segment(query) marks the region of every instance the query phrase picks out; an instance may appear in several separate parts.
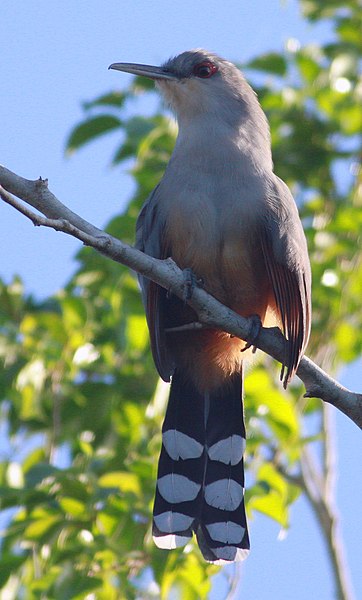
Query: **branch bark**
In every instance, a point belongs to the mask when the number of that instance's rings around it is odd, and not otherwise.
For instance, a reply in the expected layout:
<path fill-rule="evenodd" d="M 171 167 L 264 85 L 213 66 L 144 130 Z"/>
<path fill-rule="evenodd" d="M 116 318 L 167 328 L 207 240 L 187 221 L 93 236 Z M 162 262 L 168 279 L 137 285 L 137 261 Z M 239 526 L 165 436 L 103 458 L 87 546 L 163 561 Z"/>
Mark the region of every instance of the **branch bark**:
<path fill-rule="evenodd" d="M 63 204 L 49 191 L 47 180 L 40 179 L 33 181 L 21 177 L 0 165 L 0 197 L 32 221 L 34 225 L 49 227 L 73 236 L 113 260 L 127 266 L 157 283 L 179 297 L 184 298 L 184 280 L 182 272 L 172 259 L 160 260 L 155 259 L 122 242 L 86 221 Z M 251 343 L 281 363 L 285 355 L 287 342 L 278 328 L 262 328 L 256 341 L 251 339 L 252 327 L 251 321 L 236 314 L 202 289 L 197 287 L 188 303 L 195 311 L 201 324 L 206 327 L 220 329 Z M 304 384 L 306 389 L 305 397 L 316 397 L 333 405 L 349 417 L 362 429 L 362 394 L 352 392 L 341 385 L 305 356 L 300 363 L 297 374 Z M 39 211 L 41 215 L 33 211 L 29 206 Z"/>
<path fill-rule="evenodd" d="M 340 529 L 339 515 L 335 504 L 334 491 L 330 479 L 334 479 L 335 471 L 334 465 L 329 464 L 324 467 L 323 474 L 318 475 L 314 459 L 308 448 L 304 447 L 300 463 L 302 470 L 300 478 L 302 483 L 301 487 L 308 499 L 314 512 L 318 523 L 322 531 L 327 550 L 332 567 L 332 571 L 335 582 L 336 596 L 337 600 L 353 600 L 355 596 L 352 588 L 352 584 L 345 554 L 345 550 Z M 333 442 L 326 441 L 331 446 Z"/>
<path fill-rule="evenodd" d="M 301 488 L 309 502 L 321 531 L 332 569 L 335 587 L 336 600 L 354 600 L 354 593 L 345 553 L 345 549 L 340 529 L 339 515 L 336 507 L 332 480 L 335 475 L 335 466 L 330 460 L 322 466 L 322 472 L 318 469 L 315 457 L 308 446 L 305 446 L 300 457 L 300 465 L 301 469 L 299 473 L 291 475 L 283 463 L 279 462 L 277 452 L 273 457 L 273 461 L 280 474 L 289 482 Z M 324 442 L 329 445 L 332 451 L 333 440 Z M 325 408 L 329 413 L 330 405 L 326 404 Z M 328 437 L 330 424 L 327 424 L 327 435 Z"/>

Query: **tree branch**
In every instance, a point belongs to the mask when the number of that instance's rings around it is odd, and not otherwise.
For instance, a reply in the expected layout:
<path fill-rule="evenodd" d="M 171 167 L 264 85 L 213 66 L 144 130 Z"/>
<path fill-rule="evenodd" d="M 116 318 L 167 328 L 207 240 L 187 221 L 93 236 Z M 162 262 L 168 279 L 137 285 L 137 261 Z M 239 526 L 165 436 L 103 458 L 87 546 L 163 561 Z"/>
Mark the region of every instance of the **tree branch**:
<path fill-rule="evenodd" d="M 277 452 L 273 457 L 273 462 L 281 475 L 289 482 L 300 487 L 305 494 L 310 504 L 322 533 L 330 561 L 333 568 L 332 570 L 335 583 L 336 595 L 337 600 L 355 600 L 349 571 L 345 555 L 345 550 L 339 524 L 339 516 L 335 506 L 333 490 L 329 488 L 328 480 L 331 473 L 326 472 L 322 474 L 318 472 L 315 460 L 308 447 L 304 446 L 300 460 L 301 472 L 292 476 L 282 463 L 278 462 Z"/>
<path fill-rule="evenodd" d="M 47 180 L 40 179 L 33 181 L 22 178 L 0 165 L 0 195 L 2 199 L 31 220 L 36 225 L 49 227 L 73 236 L 115 261 L 127 266 L 160 285 L 179 297 L 184 298 L 184 280 L 182 272 L 171 258 L 160 260 L 151 257 L 124 243 L 89 223 L 60 202 L 48 189 Z M 223 305 L 201 288 L 196 288 L 188 302 L 195 311 L 202 326 L 222 330 L 251 343 L 277 360 L 282 362 L 285 355 L 287 342 L 278 328 L 262 328 L 256 342 L 250 338 L 252 330 L 251 321 L 238 315 Z M 304 383 L 306 389 L 305 398 L 317 397 L 333 405 L 353 420 L 362 429 L 362 394 L 352 392 L 342 386 L 327 374 L 308 358 L 303 356 L 296 374 Z M 13 194 L 43 214 L 41 216 L 12 196 Z"/>
<path fill-rule="evenodd" d="M 329 466 L 323 476 L 317 476 L 316 468 L 313 457 L 306 446 L 302 454 L 301 460 L 302 476 L 302 488 L 306 495 L 314 512 L 319 525 L 323 533 L 323 537 L 331 563 L 333 567 L 333 572 L 336 588 L 336 597 L 340 600 L 354 600 L 354 595 L 350 575 L 347 564 L 344 545 L 340 530 L 339 517 L 335 504 L 333 491 L 330 487 L 329 477 L 332 475 L 329 471 Z"/>

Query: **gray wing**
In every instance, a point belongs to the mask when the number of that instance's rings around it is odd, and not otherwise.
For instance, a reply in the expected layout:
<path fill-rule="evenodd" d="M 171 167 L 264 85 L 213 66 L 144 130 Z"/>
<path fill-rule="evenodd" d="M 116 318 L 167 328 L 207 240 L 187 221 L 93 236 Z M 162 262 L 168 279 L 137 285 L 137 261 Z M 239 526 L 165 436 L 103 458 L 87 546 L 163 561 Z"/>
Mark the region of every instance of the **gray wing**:
<path fill-rule="evenodd" d="M 276 177 L 267 199 L 268 208 L 264 223 L 262 235 L 262 247 L 266 266 L 271 283 L 284 334 L 289 342 L 287 353 L 283 365 L 281 376 L 285 387 L 289 382 L 296 370 L 308 342 L 310 333 L 311 311 L 311 272 L 306 240 L 295 202 L 288 188 L 284 182 Z"/>
<path fill-rule="evenodd" d="M 171 354 L 167 348 L 164 319 L 165 321 L 165 305 L 167 301 L 166 290 L 162 288 L 150 280 L 140 275 L 138 275 L 150 336 L 151 347 L 155 364 L 158 371 L 161 377 L 164 381 L 169 381 L 174 369 Z M 167 248 L 165 247 L 164 224 L 158 209 L 157 197 L 159 185 L 153 191 L 143 206 L 137 220 L 136 227 L 136 240 L 135 247 L 141 251 L 149 255 L 159 259 L 167 258 Z"/>

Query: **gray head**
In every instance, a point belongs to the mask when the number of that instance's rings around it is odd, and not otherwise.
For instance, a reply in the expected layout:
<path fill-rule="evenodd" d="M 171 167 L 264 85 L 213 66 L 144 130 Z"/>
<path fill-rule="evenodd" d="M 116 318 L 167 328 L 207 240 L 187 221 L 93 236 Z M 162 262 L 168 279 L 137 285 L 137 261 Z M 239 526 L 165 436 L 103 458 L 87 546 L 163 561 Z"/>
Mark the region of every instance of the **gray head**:
<path fill-rule="evenodd" d="M 159 67 L 129 63 L 113 63 L 110 68 L 152 78 L 177 115 L 180 125 L 205 117 L 220 120 L 234 128 L 242 127 L 246 121 L 253 121 L 253 126 L 258 129 L 265 141 L 269 141 L 268 126 L 255 94 L 237 67 L 219 56 L 201 49 L 184 52 L 169 60 Z"/>

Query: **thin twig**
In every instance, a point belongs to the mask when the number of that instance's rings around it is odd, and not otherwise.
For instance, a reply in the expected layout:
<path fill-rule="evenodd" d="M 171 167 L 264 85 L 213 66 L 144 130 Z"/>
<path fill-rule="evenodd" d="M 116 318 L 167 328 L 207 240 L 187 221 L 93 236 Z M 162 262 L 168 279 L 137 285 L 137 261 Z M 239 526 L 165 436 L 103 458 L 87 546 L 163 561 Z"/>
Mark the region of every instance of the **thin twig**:
<path fill-rule="evenodd" d="M 317 470 L 313 462 L 312 454 L 303 452 L 301 460 L 303 489 L 310 503 L 323 534 L 327 549 L 333 568 L 332 570 L 334 575 L 337 595 L 338 600 L 354 600 L 355 596 L 352 587 L 350 575 L 345 556 L 345 549 L 340 531 L 339 520 L 339 516 L 334 505 L 334 497 L 329 497 L 323 492 L 326 488 L 325 481 L 321 482 L 319 479 L 314 479 Z"/>
<path fill-rule="evenodd" d="M 354 594 L 352 586 L 350 574 L 345 557 L 345 550 L 339 526 L 339 516 L 334 501 L 334 495 L 330 489 L 326 492 L 327 487 L 325 478 L 319 474 L 314 457 L 305 446 L 300 459 L 301 471 L 299 475 L 291 475 L 285 467 L 278 462 L 277 452 L 272 459 L 278 472 L 290 483 L 298 486 L 305 494 L 310 504 L 322 533 L 325 544 L 333 569 L 332 569 L 335 582 L 336 594 L 337 600 L 354 600 Z"/>
<path fill-rule="evenodd" d="M 164 329 L 166 333 L 171 333 L 180 332 L 191 331 L 205 329 L 207 328 L 201 323 L 199 322 L 192 322 L 184 325 L 168 328 Z"/>
<path fill-rule="evenodd" d="M 335 415 L 331 406 L 327 404 L 322 406 L 323 424 L 324 446 L 324 462 L 323 466 L 324 484 L 324 495 L 328 502 L 331 504 L 335 496 L 336 468 L 337 468 L 336 446 Z"/>

